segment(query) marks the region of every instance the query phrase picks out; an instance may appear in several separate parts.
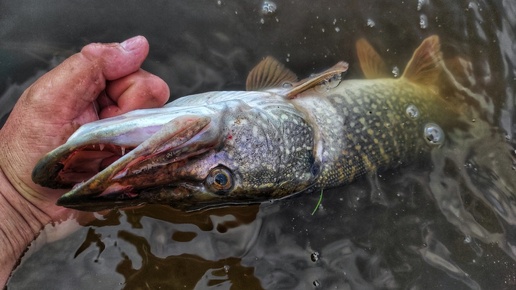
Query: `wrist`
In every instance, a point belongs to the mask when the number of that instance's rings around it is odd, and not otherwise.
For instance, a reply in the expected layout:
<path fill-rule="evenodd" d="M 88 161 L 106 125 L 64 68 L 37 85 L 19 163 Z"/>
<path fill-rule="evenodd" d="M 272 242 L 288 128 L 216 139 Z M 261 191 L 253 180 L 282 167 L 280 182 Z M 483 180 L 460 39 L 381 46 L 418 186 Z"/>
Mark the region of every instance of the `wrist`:
<path fill-rule="evenodd" d="M 24 198 L 14 187 L 0 167 L 0 247 L 3 249 L 0 252 L 0 262 L 3 266 L 0 270 L 0 286 L 4 285 L 11 271 L 27 247 L 34 239 L 46 223 L 50 222 L 49 217 L 44 214 Z"/>

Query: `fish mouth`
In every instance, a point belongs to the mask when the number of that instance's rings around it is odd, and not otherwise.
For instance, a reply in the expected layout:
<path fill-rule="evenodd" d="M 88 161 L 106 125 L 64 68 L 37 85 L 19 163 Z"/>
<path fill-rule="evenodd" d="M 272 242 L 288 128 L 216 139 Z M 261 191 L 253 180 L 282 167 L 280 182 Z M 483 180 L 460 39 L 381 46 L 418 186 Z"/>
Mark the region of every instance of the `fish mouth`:
<path fill-rule="evenodd" d="M 103 190 L 91 182 L 88 185 L 88 180 L 98 180 L 110 172 L 114 172 L 115 168 L 109 167 L 137 147 L 128 147 L 112 144 L 88 144 L 75 149 L 60 161 L 56 163 L 50 171 L 42 171 L 51 173 L 50 176 L 45 177 L 45 181 L 49 181 L 53 183 L 45 186 L 72 188 L 73 189 L 56 201 L 58 205 L 81 210 L 96 211 L 116 207 L 138 205 L 138 200 L 139 194 L 130 186 L 123 186 L 114 184 Z"/>
<path fill-rule="evenodd" d="M 168 199 L 175 197 L 179 200 L 184 199 L 184 192 L 179 187 L 168 184 L 164 186 L 157 186 L 150 178 L 142 176 L 150 173 L 128 173 L 131 161 L 134 165 L 137 159 L 143 159 L 132 152 L 136 147 L 128 147 L 112 144 L 89 144 L 70 150 L 69 154 L 64 154 L 60 160 L 47 162 L 43 159 L 39 162 L 34 171 L 40 173 L 33 176 L 34 180 L 45 186 L 55 188 L 72 188 L 71 190 L 59 198 L 56 204 L 60 206 L 86 211 L 97 211 L 122 207 L 137 206 L 150 201 L 149 196 L 155 201 L 159 200 L 159 192 L 167 190 Z"/>
<path fill-rule="evenodd" d="M 189 158 L 203 153 L 209 150 L 219 142 L 219 132 L 209 116 L 194 116 L 188 115 L 176 118 L 165 124 L 155 133 L 138 144 L 133 140 L 129 142 L 105 143 L 95 142 L 92 133 L 86 139 L 79 136 L 78 140 L 71 139 L 42 158 L 33 169 L 32 178 L 35 183 L 52 188 L 73 188 L 58 199 L 57 205 L 80 210 L 93 211 L 139 205 L 145 203 L 172 203 L 179 207 L 188 206 L 192 187 L 174 173 L 187 163 Z M 109 139 L 114 139 L 116 133 L 112 133 Z"/>
<path fill-rule="evenodd" d="M 47 187 L 54 188 L 66 188 L 75 187 L 86 180 L 92 178 L 97 174 L 108 168 L 112 164 L 135 148 L 112 144 L 89 144 L 74 148 L 71 147 L 68 154 L 63 154 L 59 161 L 43 160 L 39 162 L 34 170 L 33 179 L 35 182 Z M 54 155 L 62 155 L 58 153 Z"/>
<path fill-rule="evenodd" d="M 59 198 L 56 204 L 62 206 L 83 211 L 96 211 L 109 210 L 119 208 L 135 207 L 150 203 L 167 204 L 178 209 L 193 209 L 201 207 L 193 200 L 189 199 L 192 195 L 190 191 L 179 185 L 175 185 L 169 184 L 160 186 L 152 185 L 143 185 L 136 187 L 129 185 L 123 185 L 114 183 L 107 189 L 101 192 L 93 192 L 89 190 L 87 194 L 84 194 L 84 189 L 81 184 L 77 184 L 71 191 Z"/>

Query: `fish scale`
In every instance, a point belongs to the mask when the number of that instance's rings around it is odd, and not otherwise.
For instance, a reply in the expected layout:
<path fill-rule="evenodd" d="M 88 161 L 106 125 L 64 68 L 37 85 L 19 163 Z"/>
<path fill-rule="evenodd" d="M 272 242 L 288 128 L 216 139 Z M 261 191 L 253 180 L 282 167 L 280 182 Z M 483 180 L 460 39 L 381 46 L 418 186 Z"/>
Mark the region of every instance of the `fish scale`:
<path fill-rule="evenodd" d="M 293 101 L 301 111 L 306 112 L 312 126 L 317 127 L 316 131 L 321 132 L 320 142 L 322 147 L 319 155 L 314 156 L 323 165 L 320 176 L 317 180 L 318 187 L 333 186 L 351 182 L 366 173 L 375 171 L 380 168 L 391 168 L 414 159 L 418 153 L 431 148 L 425 141 L 423 133 L 424 125 L 437 118 L 437 108 L 431 108 L 429 101 L 434 97 L 424 88 L 419 88 L 403 80 L 392 80 L 384 80 L 380 83 L 373 83 L 356 80 L 344 81 L 335 89 L 329 91 L 327 96 L 301 96 Z M 423 112 L 416 118 L 410 117 L 405 111 L 411 104 Z M 396 92 L 400 86 L 405 88 L 401 94 Z M 335 110 L 328 110 L 329 105 Z"/>

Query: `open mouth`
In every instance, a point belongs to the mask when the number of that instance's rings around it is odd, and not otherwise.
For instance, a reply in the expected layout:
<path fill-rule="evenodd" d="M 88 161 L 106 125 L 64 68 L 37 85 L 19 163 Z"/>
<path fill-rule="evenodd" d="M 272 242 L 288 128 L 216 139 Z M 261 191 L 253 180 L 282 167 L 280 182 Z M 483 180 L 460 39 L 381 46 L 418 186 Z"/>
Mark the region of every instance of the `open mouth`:
<path fill-rule="evenodd" d="M 139 191 L 135 189 L 133 185 L 124 183 L 120 183 L 111 179 L 120 173 L 120 168 L 134 160 L 135 147 L 129 147 L 112 144 L 86 144 L 73 149 L 71 153 L 63 156 L 55 165 L 53 173 L 54 177 L 49 179 L 55 181 L 57 186 L 62 187 L 73 188 L 68 193 L 64 195 L 58 200 L 57 204 L 71 208 L 92 211 L 107 209 L 119 206 L 137 205 L 142 202 L 136 199 L 139 195 Z"/>
<path fill-rule="evenodd" d="M 89 144 L 76 149 L 64 159 L 59 162 L 62 167 L 57 174 L 56 178 L 60 183 L 69 185 L 70 186 L 75 186 L 91 178 L 108 167 L 116 161 L 134 149 L 134 147 L 127 147 L 110 144 Z"/>
<path fill-rule="evenodd" d="M 184 188 L 172 185 L 154 184 L 161 178 L 157 172 L 148 174 L 141 172 L 136 173 L 127 171 L 130 164 L 142 162 L 142 158 L 137 156 L 139 150 L 134 147 L 128 147 L 111 144 L 88 144 L 76 148 L 58 162 L 59 170 L 55 174 L 54 180 L 62 186 L 74 187 L 57 201 L 58 205 L 81 210 L 94 211 L 116 208 L 121 208 L 140 205 L 153 200 L 159 200 L 164 193 L 168 199 L 182 199 L 181 197 L 187 195 Z"/>
<path fill-rule="evenodd" d="M 175 172 L 185 164 L 190 157 L 203 153 L 219 143 L 219 130 L 208 130 L 212 119 L 206 116 L 182 115 L 161 125 L 145 126 L 139 124 L 125 125 L 121 128 L 117 118 L 113 125 L 105 124 L 107 119 L 85 125 L 71 136 L 66 143 L 45 155 L 36 165 L 32 173 L 32 178 L 35 183 L 52 188 L 72 189 L 59 199 L 57 204 L 80 209 L 106 208 L 122 204 L 132 204 L 146 200 L 160 200 L 160 194 L 154 194 L 165 187 L 174 200 L 188 193 L 175 186 L 184 182 L 177 179 Z"/>

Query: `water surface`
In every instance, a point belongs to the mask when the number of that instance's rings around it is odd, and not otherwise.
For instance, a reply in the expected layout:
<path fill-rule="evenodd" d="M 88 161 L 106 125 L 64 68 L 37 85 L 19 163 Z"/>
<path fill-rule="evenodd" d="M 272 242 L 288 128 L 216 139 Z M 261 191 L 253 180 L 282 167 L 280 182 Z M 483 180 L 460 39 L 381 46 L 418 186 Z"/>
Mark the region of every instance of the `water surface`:
<path fill-rule="evenodd" d="M 515 150 L 515 126 L 514 117 L 516 4 L 511 0 L 457 1 L 357 1 L 249 1 L 153 1 L 145 5 L 138 1 L 76 1 L 46 1 L 44 5 L 30 1 L 2 1 L 0 12 L 0 117 L 6 115 L 22 91 L 39 76 L 87 43 L 119 41 L 137 34 L 145 35 L 151 43 L 150 57 L 143 67 L 167 80 L 173 97 L 211 90 L 243 89 L 247 71 L 264 56 L 273 55 L 302 77 L 320 71 L 343 59 L 351 64 L 346 78 L 362 78 L 355 56 L 354 42 L 364 36 L 376 47 L 395 75 L 399 75 L 414 50 L 425 37 L 434 34 L 440 35 L 444 55 L 462 89 L 449 91 L 448 98 L 463 98 L 469 109 L 460 123 L 445 127 L 446 142 L 423 159 L 360 180 L 348 186 L 324 191 L 321 206 L 312 214 L 319 200 L 319 193 L 306 193 L 287 199 L 257 205 L 221 208 L 185 214 L 162 205 L 110 212 L 58 241 L 44 243 L 45 233 L 21 261 L 7 287 L 13 289 L 263 289 L 514 289 L 516 285 Z"/>

